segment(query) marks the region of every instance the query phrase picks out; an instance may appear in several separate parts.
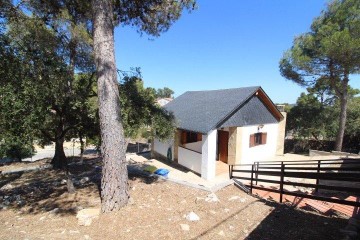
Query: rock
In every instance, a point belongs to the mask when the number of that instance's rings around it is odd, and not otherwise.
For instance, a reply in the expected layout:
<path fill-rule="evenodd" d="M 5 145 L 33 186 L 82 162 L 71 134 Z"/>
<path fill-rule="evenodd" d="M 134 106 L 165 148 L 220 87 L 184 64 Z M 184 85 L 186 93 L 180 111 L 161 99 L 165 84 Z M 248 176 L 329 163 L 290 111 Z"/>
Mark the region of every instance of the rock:
<path fill-rule="evenodd" d="M 192 221 L 199 221 L 200 219 L 200 218 L 196 213 L 192 212 L 190 212 L 186 217 L 187 220 Z"/>
<path fill-rule="evenodd" d="M 206 202 L 219 202 L 219 200 L 215 193 L 212 193 L 208 195 L 205 199 Z"/>
<path fill-rule="evenodd" d="M 131 196 L 128 200 L 128 204 L 131 205 L 133 205 L 135 202 L 133 198 Z"/>
<path fill-rule="evenodd" d="M 242 231 L 246 234 L 248 234 L 248 230 L 246 229 L 245 229 Z"/>
<path fill-rule="evenodd" d="M 60 209 L 59 208 L 55 208 L 52 210 L 48 212 L 53 215 L 59 213 Z"/>
<path fill-rule="evenodd" d="M 230 201 L 238 200 L 243 203 L 244 202 L 246 201 L 246 198 L 242 198 L 239 196 L 233 196 L 228 199 Z"/>
<path fill-rule="evenodd" d="M 225 208 L 224 211 L 226 212 L 230 212 L 230 209 Z"/>
<path fill-rule="evenodd" d="M 229 230 L 234 230 L 234 226 L 229 226 Z"/>
<path fill-rule="evenodd" d="M 180 224 L 181 229 L 184 231 L 189 231 L 190 229 L 189 225 L 185 224 Z"/>
<path fill-rule="evenodd" d="M 89 181 L 89 177 L 83 177 L 80 181 L 81 184 L 83 184 Z"/>
<path fill-rule="evenodd" d="M 196 203 L 200 202 L 201 201 L 205 199 L 201 197 L 196 197 L 195 202 Z"/>
<path fill-rule="evenodd" d="M 46 219 L 45 218 L 47 217 L 43 216 L 38 220 L 42 221 Z"/>
<path fill-rule="evenodd" d="M 222 230 L 218 232 L 218 235 L 223 236 L 225 236 L 225 234 L 223 230 Z"/>
<path fill-rule="evenodd" d="M 214 215 L 216 214 L 216 211 L 212 210 L 209 211 L 209 212 Z"/>
<path fill-rule="evenodd" d="M 5 185 L 0 188 L 2 190 L 9 190 L 15 187 L 9 183 Z"/>
<path fill-rule="evenodd" d="M 90 238 L 90 236 L 88 235 L 84 235 L 84 238 L 87 240 L 91 239 Z"/>
<path fill-rule="evenodd" d="M 67 183 L 67 180 L 66 179 L 62 179 L 60 183 L 63 185 Z"/>
<path fill-rule="evenodd" d="M 69 233 L 72 234 L 78 234 L 80 232 L 77 230 L 70 230 Z"/>
<path fill-rule="evenodd" d="M 90 226 L 93 220 L 93 219 L 98 218 L 100 213 L 100 209 L 96 208 L 89 208 L 87 209 L 83 209 L 78 212 L 76 216 L 76 217 L 78 220 L 78 224 L 81 226 Z"/>

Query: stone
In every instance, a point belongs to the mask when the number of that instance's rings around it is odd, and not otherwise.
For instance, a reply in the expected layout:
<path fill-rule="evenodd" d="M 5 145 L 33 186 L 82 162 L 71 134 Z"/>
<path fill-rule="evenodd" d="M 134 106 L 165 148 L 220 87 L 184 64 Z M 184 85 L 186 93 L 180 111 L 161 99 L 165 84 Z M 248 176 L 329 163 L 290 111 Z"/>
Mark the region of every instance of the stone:
<path fill-rule="evenodd" d="M 190 212 L 187 216 L 186 214 L 186 219 L 190 221 L 199 221 L 200 219 L 200 218 L 196 213 L 192 212 Z"/>
<path fill-rule="evenodd" d="M 55 208 L 50 211 L 48 212 L 53 215 L 54 215 L 58 213 L 59 213 L 60 209 L 59 208 Z"/>
<path fill-rule="evenodd" d="M 5 185 L 0 188 L 2 190 L 9 190 L 15 187 L 11 184 L 9 183 Z"/>
<path fill-rule="evenodd" d="M 83 184 L 89 181 L 89 177 L 83 177 L 80 181 L 81 184 Z"/>
<path fill-rule="evenodd" d="M 230 201 L 238 200 L 243 203 L 246 201 L 246 198 L 243 198 L 239 196 L 233 196 L 228 199 Z"/>
<path fill-rule="evenodd" d="M 187 224 L 180 224 L 181 229 L 184 231 L 189 231 L 190 229 L 189 225 Z"/>
<path fill-rule="evenodd" d="M 67 180 L 66 179 L 62 179 L 60 183 L 63 185 L 67 183 Z"/>
<path fill-rule="evenodd" d="M 42 221 L 46 219 L 46 218 L 47 217 L 43 216 L 38 220 Z"/>
<path fill-rule="evenodd" d="M 214 215 L 216 214 L 216 211 L 212 210 L 209 211 L 209 212 Z"/>
<path fill-rule="evenodd" d="M 215 193 L 212 193 L 208 195 L 205 199 L 206 202 L 219 202 L 219 200 Z"/>
<path fill-rule="evenodd" d="M 90 236 L 88 235 L 84 235 L 84 238 L 87 240 L 91 239 L 90 238 Z"/>
<path fill-rule="evenodd" d="M 222 230 L 218 232 L 218 235 L 223 236 L 225 236 L 225 234 L 223 230 Z"/>
<path fill-rule="evenodd" d="M 135 202 L 133 198 L 131 196 L 128 200 L 128 204 L 131 205 L 135 204 Z"/>
<path fill-rule="evenodd" d="M 83 209 L 78 212 L 76 216 L 76 217 L 78 220 L 78 224 L 81 226 L 90 226 L 93 220 L 94 219 L 98 218 L 100 213 L 100 209 L 96 208 L 86 208 L 88 209 Z"/>

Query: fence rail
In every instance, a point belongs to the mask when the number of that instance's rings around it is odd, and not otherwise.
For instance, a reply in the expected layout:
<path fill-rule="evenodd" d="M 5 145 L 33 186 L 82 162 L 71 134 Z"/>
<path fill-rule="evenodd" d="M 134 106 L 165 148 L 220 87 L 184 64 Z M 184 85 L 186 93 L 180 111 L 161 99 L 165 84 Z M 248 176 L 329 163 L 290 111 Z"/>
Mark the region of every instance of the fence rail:
<path fill-rule="evenodd" d="M 283 202 L 283 194 L 304 198 L 306 198 L 360 207 L 360 159 L 349 159 L 322 160 L 290 161 L 256 162 L 253 164 L 233 165 L 229 165 L 229 178 L 237 180 L 246 180 L 251 182 L 247 184 L 241 184 L 243 188 L 248 186 L 250 194 L 255 189 L 263 190 L 280 194 L 280 202 Z M 319 189 L 335 191 L 358 196 L 357 201 L 351 201 L 344 199 L 340 199 L 332 197 L 322 196 L 318 194 Z M 288 191 L 283 186 L 294 186 L 314 189 L 314 194 L 310 194 Z M 278 189 L 262 186 L 257 186 L 258 182 L 270 183 L 279 185 Z M 307 183 L 295 181 L 306 179 L 315 180 L 315 183 Z M 337 184 L 348 185 L 356 185 L 359 187 L 349 186 L 338 186 L 334 185 L 335 180 Z M 334 184 L 327 183 L 320 180 L 331 180 Z"/>

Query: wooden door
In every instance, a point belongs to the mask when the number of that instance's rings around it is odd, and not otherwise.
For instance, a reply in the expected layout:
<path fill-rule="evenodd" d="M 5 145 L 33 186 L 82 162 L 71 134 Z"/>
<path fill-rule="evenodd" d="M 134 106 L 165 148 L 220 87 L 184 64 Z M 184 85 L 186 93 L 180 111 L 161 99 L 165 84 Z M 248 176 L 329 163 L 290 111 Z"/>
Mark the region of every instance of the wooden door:
<path fill-rule="evenodd" d="M 226 163 L 228 162 L 228 148 L 229 132 L 225 131 L 218 130 L 218 159 L 223 162 Z"/>

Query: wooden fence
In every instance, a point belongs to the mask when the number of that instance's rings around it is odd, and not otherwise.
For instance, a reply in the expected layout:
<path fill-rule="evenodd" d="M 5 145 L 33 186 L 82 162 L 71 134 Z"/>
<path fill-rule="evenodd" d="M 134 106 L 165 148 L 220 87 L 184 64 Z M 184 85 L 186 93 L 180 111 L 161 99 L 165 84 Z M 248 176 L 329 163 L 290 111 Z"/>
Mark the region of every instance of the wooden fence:
<path fill-rule="evenodd" d="M 263 190 L 280 194 L 280 202 L 283 202 L 283 194 L 304 198 L 306 198 L 360 207 L 360 201 L 351 201 L 317 194 L 320 189 L 329 190 L 342 193 L 348 195 L 357 196 L 360 200 L 360 159 L 338 159 L 336 160 L 318 160 L 275 162 L 276 161 L 260 162 L 256 162 L 253 164 L 233 165 L 229 165 L 229 176 L 241 185 L 247 187 L 250 193 L 255 189 Z M 300 192 L 287 191 L 283 186 L 296 186 L 314 189 L 313 194 L 308 194 Z M 274 184 L 279 184 L 278 188 L 262 186 L 257 185 L 258 182 L 262 182 Z M 307 183 L 296 181 L 296 180 L 313 179 L 313 183 Z M 241 184 L 236 179 L 251 181 L 247 184 Z M 337 184 L 324 183 L 320 180 L 331 180 Z"/>

